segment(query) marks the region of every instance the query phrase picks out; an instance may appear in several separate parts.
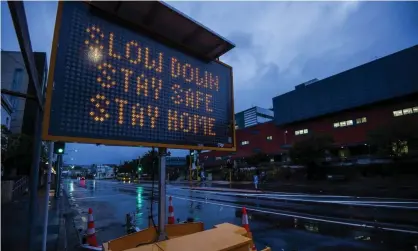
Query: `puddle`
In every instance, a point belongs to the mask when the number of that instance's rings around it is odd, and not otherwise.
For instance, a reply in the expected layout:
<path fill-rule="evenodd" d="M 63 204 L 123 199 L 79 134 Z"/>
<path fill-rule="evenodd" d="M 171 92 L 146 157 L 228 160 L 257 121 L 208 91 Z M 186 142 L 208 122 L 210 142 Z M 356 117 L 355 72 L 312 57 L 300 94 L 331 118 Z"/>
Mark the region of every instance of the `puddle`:
<path fill-rule="evenodd" d="M 418 234 L 413 234 L 401 233 L 377 229 L 373 229 L 361 227 L 356 227 L 338 224 L 327 223 L 304 219 L 266 214 L 248 211 L 248 215 L 251 226 L 251 221 L 267 222 L 269 227 L 253 230 L 257 236 L 262 236 L 264 231 L 268 232 L 273 230 L 286 232 L 295 231 L 301 231 L 313 234 L 311 238 L 315 238 L 317 234 L 318 239 L 322 236 L 327 236 L 336 237 L 356 242 L 365 242 L 369 243 L 373 246 L 380 248 L 378 249 L 384 248 L 384 250 L 417 250 L 418 240 Z M 235 214 L 237 218 L 241 218 L 242 213 L 240 209 L 236 209 Z"/>

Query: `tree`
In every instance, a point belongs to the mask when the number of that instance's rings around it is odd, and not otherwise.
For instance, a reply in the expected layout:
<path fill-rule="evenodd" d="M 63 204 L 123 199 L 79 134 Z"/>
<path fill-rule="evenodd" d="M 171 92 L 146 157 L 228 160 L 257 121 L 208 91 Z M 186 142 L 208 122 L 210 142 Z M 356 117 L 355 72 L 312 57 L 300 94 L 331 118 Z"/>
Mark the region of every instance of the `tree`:
<path fill-rule="evenodd" d="M 321 135 L 311 134 L 307 138 L 297 142 L 293 144 L 292 148 L 290 149 L 289 154 L 292 160 L 295 164 L 299 164 L 306 165 L 310 163 L 321 161 L 322 159 L 326 157 L 326 152 L 332 148 L 333 140 L 332 136 L 328 135 Z"/>
<path fill-rule="evenodd" d="M 406 116 L 404 117 L 400 117 L 393 120 L 388 123 L 384 124 L 373 130 L 368 132 L 368 138 L 370 145 L 376 147 L 379 154 L 383 156 L 392 156 L 395 160 L 404 157 L 408 152 L 410 150 L 418 147 L 418 120 L 412 116 L 410 117 Z"/>
<path fill-rule="evenodd" d="M 153 153 L 152 150 L 150 150 L 144 154 L 141 158 L 140 164 L 142 165 L 142 173 L 145 173 L 151 175 L 155 170 L 155 174 L 159 175 L 158 174 L 158 163 L 157 152 Z"/>
<path fill-rule="evenodd" d="M 8 144 L 11 133 L 8 128 L 4 125 L 1 125 L 1 148 L 2 162 L 7 158 Z"/>
<path fill-rule="evenodd" d="M 247 158 L 245 158 L 246 163 L 252 166 L 253 165 L 257 165 L 261 163 L 269 162 L 270 160 L 270 159 L 267 154 L 262 153 L 258 153 L 256 154 L 251 156 Z"/>
<path fill-rule="evenodd" d="M 28 175 L 32 163 L 33 151 L 33 137 L 23 134 L 13 134 L 2 124 L 1 131 L 1 144 L 2 156 L 1 160 L 7 170 L 9 170 L 16 167 L 18 175 Z M 45 164 L 48 160 L 48 154 L 47 144 L 42 141 L 41 148 L 40 162 Z"/>
<path fill-rule="evenodd" d="M 46 163 L 48 160 L 48 153 L 49 149 L 48 148 L 48 144 L 44 141 L 42 141 L 41 146 L 41 153 L 40 157 L 41 159 L 41 163 Z"/>

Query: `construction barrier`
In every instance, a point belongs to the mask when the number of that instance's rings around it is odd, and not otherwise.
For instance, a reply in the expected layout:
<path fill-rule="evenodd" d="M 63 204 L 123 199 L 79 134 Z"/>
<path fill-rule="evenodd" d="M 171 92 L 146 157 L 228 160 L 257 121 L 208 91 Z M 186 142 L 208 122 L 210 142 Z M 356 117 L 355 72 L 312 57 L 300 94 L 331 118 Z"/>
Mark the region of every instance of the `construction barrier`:
<path fill-rule="evenodd" d="M 169 199 L 169 203 L 168 210 L 169 214 L 168 219 L 168 224 L 174 224 L 175 222 L 174 213 L 174 209 L 172 203 L 172 198 L 170 195 Z"/>
<path fill-rule="evenodd" d="M 159 233 L 157 232 L 158 226 L 149 228 L 103 243 L 103 251 L 122 251 L 131 249 L 133 251 L 137 248 L 140 250 L 165 250 L 169 247 L 174 247 L 179 250 L 191 249 L 196 250 L 206 250 L 209 246 L 211 250 L 248 251 L 256 251 L 249 225 L 246 208 L 243 208 L 242 223 L 242 227 L 234 225 L 229 223 L 225 223 L 214 226 L 215 228 L 205 231 L 203 222 L 192 222 L 176 224 L 172 224 L 174 217 L 174 211 L 172 205 L 172 199 L 170 196 L 169 201 L 169 214 L 168 223 L 165 227 L 165 232 L 168 240 L 163 241 L 157 241 Z M 89 225 L 89 229 L 93 229 L 94 234 L 94 223 Z M 267 247 L 261 251 L 272 251 Z M 93 219 L 91 215 L 91 223 Z M 88 242 L 93 244 L 93 242 Z M 89 220 L 90 223 L 90 215 Z"/>
<path fill-rule="evenodd" d="M 249 225 L 248 217 L 247 212 L 245 207 L 243 207 L 242 212 L 242 225 L 247 231 L 247 237 L 251 238 L 251 240 L 253 239 L 252 236 Z M 256 251 L 257 250 L 253 241 L 252 240 L 252 245 L 251 249 L 252 251 Z"/>
<path fill-rule="evenodd" d="M 169 239 L 170 238 L 174 238 L 183 236 L 196 233 L 199 232 L 204 231 L 204 224 L 201 222 L 192 222 L 188 223 L 174 224 L 166 225 L 166 233 Z"/>
<path fill-rule="evenodd" d="M 95 228 L 94 224 L 93 213 L 92 208 L 89 208 L 88 214 L 87 231 L 86 236 L 87 244 L 90 246 L 94 247 L 98 247 L 98 245 L 96 237 Z"/>
<path fill-rule="evenodd" d="M 134 248 L 139 245 L 151 243 L 155 242 L 157 238 L 157 232 L 158 226 L 155 228 L 149 228 L 115 239 L 103 244 L 105 250 L 118 251 L 122 251 L 128 249 Z M 204 230 L 204 224 L 201 222 L 192 222 L 194 223 L 172 224 L 167 224 L 165 229 L 168 238 L 171 239 L 195 233 L 200 232 Z"/>

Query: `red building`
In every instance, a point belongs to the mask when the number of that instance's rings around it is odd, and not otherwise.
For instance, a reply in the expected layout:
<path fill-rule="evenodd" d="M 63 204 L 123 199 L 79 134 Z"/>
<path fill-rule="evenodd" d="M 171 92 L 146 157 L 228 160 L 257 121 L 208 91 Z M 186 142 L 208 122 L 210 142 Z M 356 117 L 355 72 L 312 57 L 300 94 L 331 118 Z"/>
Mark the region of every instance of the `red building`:
<path fill-rule="evenodd" d="M 221 157 L 241 158 L 248 157 L 257 153 L 263 153 L 273 156 L 279 156 L 287 151 L 293 143 L 313 133 L 324 133 L 332 136 L 336 147 L 344 150 L 357 148 L 356 154 L 367 154 L 370 150 L 367 141 L 369 132 L 384 124 L 403 117 L 408 117 L 418 130 L 418 70 L 418 45 L 336 75 L 313 83 L 296 86 L 295 90 L 273 98 L 273 105 L 275 116 L 274 121 L 241 129 L 236 131 L 237 145 L 236 153 L 207 152 L 200 155 L 201 159 L 209 163 Z"/>

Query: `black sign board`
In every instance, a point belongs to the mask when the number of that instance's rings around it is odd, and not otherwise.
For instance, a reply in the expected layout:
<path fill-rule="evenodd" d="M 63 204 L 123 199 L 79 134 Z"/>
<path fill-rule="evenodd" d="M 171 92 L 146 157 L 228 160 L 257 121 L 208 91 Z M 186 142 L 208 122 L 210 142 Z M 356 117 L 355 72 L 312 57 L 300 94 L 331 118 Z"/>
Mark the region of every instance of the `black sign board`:
<path fill-rule="evenodd" d="M 227 150 L 235 150 L 233 107 L 232 68 L 218 61 L 208 62 L 202 61 L 107 19 L 92 14 L 87 3 L 66 1 L 59 3 L 51 60 L 43 134 L 43 139 L 47 140 L 115 145 L 148 146 L 190 149 Z"/>

